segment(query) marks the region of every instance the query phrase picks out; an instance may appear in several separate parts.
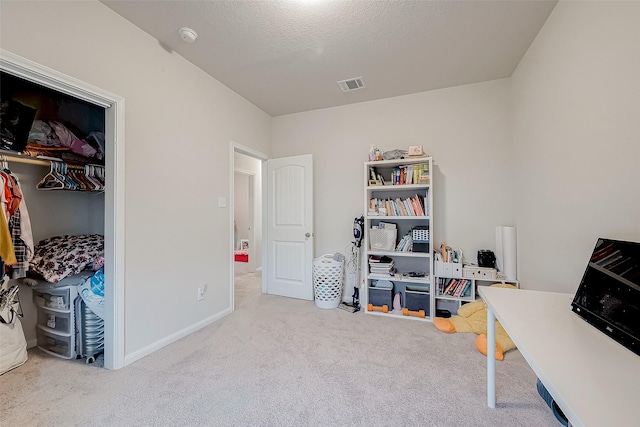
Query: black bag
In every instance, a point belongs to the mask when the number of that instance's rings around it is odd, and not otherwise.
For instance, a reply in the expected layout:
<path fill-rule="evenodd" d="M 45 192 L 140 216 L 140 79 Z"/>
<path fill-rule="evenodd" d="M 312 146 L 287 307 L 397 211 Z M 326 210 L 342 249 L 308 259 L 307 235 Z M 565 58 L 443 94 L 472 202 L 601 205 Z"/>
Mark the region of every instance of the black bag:
<path fill-rule="evenodd" d="M 2 99 L 0 102 L 0 148 L 19 152 L 23 150 L 26 146 L 33 121 L 36 114 L 36 109 L 24 105 L 19 102 L 12 99 Z"/>
<path fill-rule="evenodd" d="M 496 260 L 495 254 L 489 250 L 479 250 L 477 256 L 478 267 L 482 267 L 495 268 Z"/>

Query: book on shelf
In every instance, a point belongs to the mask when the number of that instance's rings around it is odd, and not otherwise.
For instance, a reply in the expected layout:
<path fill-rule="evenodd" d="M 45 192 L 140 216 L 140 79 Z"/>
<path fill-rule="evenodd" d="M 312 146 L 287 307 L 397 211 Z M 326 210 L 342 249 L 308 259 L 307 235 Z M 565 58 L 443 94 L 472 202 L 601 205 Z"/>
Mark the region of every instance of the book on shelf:
<path fill-rule="evenodd" d="M 397 245 L 395 250 L 399 252 L 408 252 L 412 251 L 413 246 L 413 242 L 411 233 L 409 233 L 404 236 L 403 237 Z"/>
<path fill-rule="evenodd" d="M 454 288 L 457 282 L 457 279 L 453 279 L 449 278 L 445 284 L 445 289 L 443 293 L 445 295 L 449 295 L 450 290 Z"/>
<path fill-rule="evenodd" d="M 430 184 L 429 165 L 430 164 L 426 163 L 422 164 L 420 169 L 421 169 L 420 173 L 418 177 L 418 183 L 421 184 Z"/>
<path fill-rule="evenodd" d="M 373 272 L 369 274 L 369 278 L 374 279 L 387 279 L 387 281 L 390 277 L 394 276 L 395 272 L 381 273 L 373 273 Z"/>
<path fill-rule="evenodd" d="M 369 255 L 369 263 L 389 263 L 393 262 L 393 259 L 385 255 Z"/>
<path fill-rule="evenodd" d="M 466 282 L 465 279 L 461 279 L 463 280 L 460 280 L 455 288 L 451 293 L 451 295 L 455 297 L 459 297 L 461 292 L 462 291 L 464 287 Z"/>

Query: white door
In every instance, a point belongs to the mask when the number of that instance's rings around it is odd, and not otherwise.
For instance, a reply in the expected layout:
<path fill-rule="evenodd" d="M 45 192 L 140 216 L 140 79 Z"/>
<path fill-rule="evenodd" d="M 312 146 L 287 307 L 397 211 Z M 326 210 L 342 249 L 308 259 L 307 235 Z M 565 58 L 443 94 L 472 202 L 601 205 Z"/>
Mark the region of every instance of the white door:
<path fill-rule="evenodd" d="M 312 278 L 313 246 L 313 183 L 312 154 L 292 157 L 267 160 L 266 165 L 266 189 L 267 209 L 265 233 L 264 262 L 264 277 L 266 284 L 266 293 L 309 300 L 314 298 Z"/>

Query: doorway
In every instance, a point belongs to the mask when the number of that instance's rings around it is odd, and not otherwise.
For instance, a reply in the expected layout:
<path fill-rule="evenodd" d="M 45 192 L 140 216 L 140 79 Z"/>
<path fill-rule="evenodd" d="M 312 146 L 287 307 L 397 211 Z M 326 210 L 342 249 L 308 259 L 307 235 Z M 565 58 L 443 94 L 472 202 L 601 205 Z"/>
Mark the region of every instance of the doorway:
<path fill-rule="evenodd" d="M 230 219 L 231 237 L 230 241 L 231 267 L 231 306 L 234 310 L 238 302 L 235 297 L 244 298 L 248 292 L 265 292 L 261 277 L 262 271 L 262 214 L 263 210 L 262 193 L 262 163 L 267 159 L 266 155 L 232 142 L 231 147 L 231 188 Z"/>
<path fill-rule="evenodd" d="M 255 175 L 253 172 L 236 169 L 234 173 L 234 270 L 236 275 L 241 274 L 247 274 L 256 270 L 256 259 L 254 247 L 255 241 L 254 230 L 254 188 Z M 242 156 L 240 153 L 236 156 Z"/>

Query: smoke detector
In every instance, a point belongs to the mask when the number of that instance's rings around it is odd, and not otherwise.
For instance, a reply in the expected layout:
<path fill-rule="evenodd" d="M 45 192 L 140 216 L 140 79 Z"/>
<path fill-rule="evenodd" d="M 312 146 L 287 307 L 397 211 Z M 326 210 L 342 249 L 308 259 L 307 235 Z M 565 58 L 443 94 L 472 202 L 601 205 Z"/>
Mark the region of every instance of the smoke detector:
<path fill-rule="evenodd" d="M 190 28 L 186 27 L 182 27 L 178 31 L 182 39 L 187 43 L 193 43 L 196 39 L 198 35 L 197 35 L 196 31 Z"/>
<path fill-rule="evenodd" d="M 336 82 L 340 88 L 343 92 L 347 92 L 360 89 L 367 87 L 366 86 L 361 76 L 356 78 L 349 79 L 345 80 Z"/>

